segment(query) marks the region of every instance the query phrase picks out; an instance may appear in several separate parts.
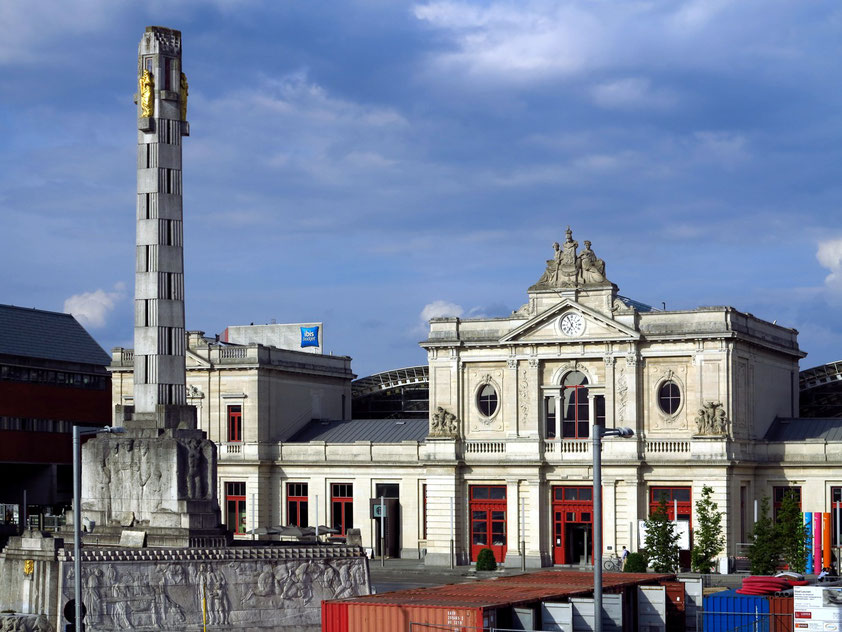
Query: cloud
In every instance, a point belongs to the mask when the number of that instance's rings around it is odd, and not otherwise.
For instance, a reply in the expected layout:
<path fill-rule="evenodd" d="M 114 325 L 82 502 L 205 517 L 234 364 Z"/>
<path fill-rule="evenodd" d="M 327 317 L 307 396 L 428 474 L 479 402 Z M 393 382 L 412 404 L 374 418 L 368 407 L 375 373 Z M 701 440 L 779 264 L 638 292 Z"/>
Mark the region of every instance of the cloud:
<path fill-rule="evenodd" d="M 452 317 L 461 317 L 465 311 L 461 305 L 442 300 L 438 300 L 424 306 L 420 313 L 420 317 L 422 321 L 426 322 L 433 318 Z"/>
<path fill-rule="evenodd" d="M 819 242 L 816 257 L 821 266 L 831 271 L 825 279 L 825 285 L 832 290 L 838 290 L 842 291 L 842 238 Z"/>
<path fill-rule="evenodd" d="M 115 285 L 113 291 L 107 291 L 100 289 L 71 296 L 65 300 L 63 311 L 72 315 L 84 326 L 94 328 L 101 328 L 105 326 L 108 315 L 113 311 L 116 305 L 125 295 L 125 284 L 121 282 Z"/>
<path fill-rule="evenodd" d="M 633 109 L 650 108 L 661 109 L 671 107 L 676 101 L 678 97 L 669 90 L 654 90 L 649 79 L 637 77 L 629 77 L 598 84 L 591 89 L 591 96 L 595 104 L 606 109 Z"/>

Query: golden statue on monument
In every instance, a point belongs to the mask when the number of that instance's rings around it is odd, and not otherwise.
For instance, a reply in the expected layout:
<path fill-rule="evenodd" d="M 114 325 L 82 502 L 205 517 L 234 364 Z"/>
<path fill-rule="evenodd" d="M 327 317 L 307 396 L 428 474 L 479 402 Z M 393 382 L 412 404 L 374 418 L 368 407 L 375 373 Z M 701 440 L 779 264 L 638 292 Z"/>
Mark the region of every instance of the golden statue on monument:
<path fill-rule="evenodd" d="M 139 94 L 141 106 L 141 116 L 146 118 L 154 116 L 154 79 L 152 73 L 148 70 L 144 70 L 139 79 Z"/>
<path fill-rule="evenodd" d="M 186 75 L 182 72 L 180 76 L 180 108 L 181 120 L 187 120 L 187 108 L 188 90 L 189 86 L 187 80 Z"/>

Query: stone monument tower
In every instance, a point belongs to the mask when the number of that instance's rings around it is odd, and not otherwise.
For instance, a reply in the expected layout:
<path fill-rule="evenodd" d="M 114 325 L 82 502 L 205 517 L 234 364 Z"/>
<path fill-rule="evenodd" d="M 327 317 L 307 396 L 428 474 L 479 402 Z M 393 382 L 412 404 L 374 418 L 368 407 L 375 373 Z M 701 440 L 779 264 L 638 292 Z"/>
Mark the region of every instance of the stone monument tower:
<path fill-rule="evenodd" d="M 197 427 L 195 407 L 186 405 L 182 179 L 182 138 L 190 134 L 186 119 L 187 83 L 181 64 L 181 32 L 154 25 L 146 29 L 138 50 L 138 123 L 134 361 L 134 405 L 116 407 L 115 426 L 124 426 L 123 435 L 101 435 L 83 446 L 83 521 L 93 521 L 97 542 L 115 544 L 127 530 L 153 546 L 180 546 L 218 544 L 223 541 L 216 490 L 216 448 Z"/>

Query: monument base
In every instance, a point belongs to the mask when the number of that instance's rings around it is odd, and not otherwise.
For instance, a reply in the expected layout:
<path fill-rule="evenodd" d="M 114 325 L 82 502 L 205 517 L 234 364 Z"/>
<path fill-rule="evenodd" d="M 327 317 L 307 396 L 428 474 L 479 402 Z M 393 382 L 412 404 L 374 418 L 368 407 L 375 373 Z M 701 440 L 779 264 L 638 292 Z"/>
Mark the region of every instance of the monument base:
<path fill-rule="evenodd" d="M 321 626 L 321 601 L 368 595 L 371 591 L 368 561 L 361 547 L 304 545 L 209 548 L 132 549 L 120 548 L 82 549 L 82 599 L 87 611 L 85 622 L 89 629 L 107 632 L 130 629 L 137 631 L 202 631 L 204 618 L 208 629 L 234 629 L 248 631 L 316 632 Z M 74 592 L 73 552 L 62 548 L 62 540 L 37 532 L 28 532 L 19 538 L 13 538 L 0 556 L 0 609 L 31 615 L 45 615 L 51 627 L 33 628 L 39 632 L 62 628 L 61 613 Z M 37 623 L 39 617 L 28 617 L 27 622 Z"/>
<path fill-rule="evenodd" d="M 85 545 L 117 546 L 121 545 L 161 547 L 218 547 L 227 544 L 227 529 L 221 525 L 216 486 L 217 448 L 196 425 L 196 409 L 191 406 L 159 406 L 154 413 L 135 413 L 132 407 L 117 406 L 115 426 L 123 426 L 124 432 L 97 435 L 82 446 L 82 524 Z M 61 535 L 70 539 L 70 525 Z"/>

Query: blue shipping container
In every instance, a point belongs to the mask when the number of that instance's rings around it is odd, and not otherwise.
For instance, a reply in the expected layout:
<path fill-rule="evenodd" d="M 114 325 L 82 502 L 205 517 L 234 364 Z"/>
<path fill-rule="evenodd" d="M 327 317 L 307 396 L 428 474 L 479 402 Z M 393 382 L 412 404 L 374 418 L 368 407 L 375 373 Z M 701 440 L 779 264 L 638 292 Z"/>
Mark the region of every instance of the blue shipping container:
<path fill-rule="evenodd" d="M 754 632 L 770 632 L 770 607 L 768 598 L 764 596 L 742 595 L 733 590 L 711 594 L 703 598 L 703 632 L 729 632 L 736 629 Z"/>

